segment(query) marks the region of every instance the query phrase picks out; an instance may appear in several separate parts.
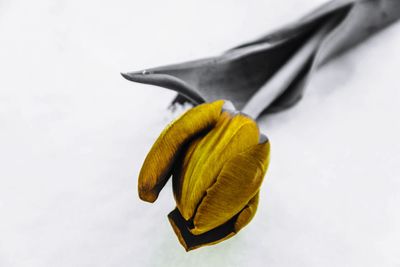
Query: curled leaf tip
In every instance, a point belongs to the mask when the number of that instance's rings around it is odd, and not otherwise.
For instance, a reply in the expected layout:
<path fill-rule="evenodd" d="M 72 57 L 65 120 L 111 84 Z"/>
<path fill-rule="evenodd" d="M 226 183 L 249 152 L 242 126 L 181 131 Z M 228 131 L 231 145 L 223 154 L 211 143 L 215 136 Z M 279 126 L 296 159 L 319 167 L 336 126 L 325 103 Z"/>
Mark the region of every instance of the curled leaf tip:
<path fill-rule="evenodd" d="M 157 83 L 158 80 L 160 80 L 160 77 L 146 70 L 141 70 L 143 71 L 125 72 L 121 73 L 122 76 L 126 79 L 130 81 L 141 83 L 149 83 L 154 82 L 152 83 Z"/>
<path fill-rule="evenodd" d="M 136 75 L 135 74 L 126 72 L 121 72 L 121 74 L 120 72 L 121 76 L 130 81 L 134 81 L 136 80 L 132 78 Z"/>

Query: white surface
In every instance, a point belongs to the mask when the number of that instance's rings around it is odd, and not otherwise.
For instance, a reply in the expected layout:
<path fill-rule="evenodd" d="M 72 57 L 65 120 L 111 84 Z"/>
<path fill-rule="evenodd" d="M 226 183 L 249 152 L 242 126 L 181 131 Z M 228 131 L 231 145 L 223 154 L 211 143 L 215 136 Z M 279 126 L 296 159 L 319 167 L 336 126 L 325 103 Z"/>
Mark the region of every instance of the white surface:
<path fill-rule="evenodd" d="M 301 103 L 289 111 L 260 119 L 260 125 L 272 141 L 272 162 L 263 187 L 259 209 L 254 221 L 235 237 L 218 245 L 186 253 L 178 242 L 166 218 L 174 203 L 169 182 L 154 205 L 139 201 L 136 190 L 138 171 L 147 152 L 160 131 L 176 114 L 169 114 L 165 109 L 174 94 L 156 87 L 134 84 L 122 79 L 119 72 L 167 64 L 216 54 L 292 20 L 325 1 L 318 0 L 242 1 L 134 1 L 44 1 L 1 0 L 0 8 L 0 266 L 341 266 L 400 266 L 400 137 L 399 114 L 400 24 L 395 25 L 318 72 L 311 82 Z"/>

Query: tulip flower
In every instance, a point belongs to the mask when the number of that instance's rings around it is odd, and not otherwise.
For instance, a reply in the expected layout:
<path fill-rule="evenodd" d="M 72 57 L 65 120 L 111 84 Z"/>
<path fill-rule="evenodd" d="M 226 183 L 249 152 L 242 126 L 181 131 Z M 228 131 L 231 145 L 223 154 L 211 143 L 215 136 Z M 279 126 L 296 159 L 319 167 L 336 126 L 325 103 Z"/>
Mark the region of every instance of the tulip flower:
<path fill-rule="evenodd" d="M 231 237 L 246 225 L 253 217 L 257 208 L 260 187 L 267 169 L 269 161 L 270 144 L 266 136 L 260 133 L 256 122 L 246 115 L 240 112 L 226 108 L 225 101 L 221 100 L 196 106 L 185 113 L 179 118 L 166 127 L 154 144 L 147 156 L 140 171 L 138 187 L 139 196 L 143 201 L 154 202 L 157 198 L 159 193 L 172 174 L 173 188 L 177 208 L 168 217 L 179 240 L 186 250 L 191 250 L 200 246 L 213 244 Z"/>
<path fill-rule="evenodd" d="M 328 62 L 337 55 L 351 48 L 400 18 L 400 0 L 337 0 L 329 2 L 297 21 L 255 40 L 233 48 L 218 56 L 134 72 L 122 73 L 124 77 L 131 81 L 159 86 L 176 91 L 178 95 L 172 103 L 191 102 L 195 107 L 170 124 L 161 134 L 146 157 L 139 176 L 139 196 L 143 201 L 154 202 L 167 181 L 172 176 L 176 208 L 169 215 L 169 220 L 179 240 L 187 251 L 206 245 L 214 244 L 231 237 L 251 221 L 257 209 L 260 187 L 268 166 L 270 145 L 266 136 L 260 133 L 255 119 L 265 112 L 276 112 L 292 106 L 301 99 L 307 81 L 317 68 Z M 238 110 L 232 109 L 233 104 Z"/>

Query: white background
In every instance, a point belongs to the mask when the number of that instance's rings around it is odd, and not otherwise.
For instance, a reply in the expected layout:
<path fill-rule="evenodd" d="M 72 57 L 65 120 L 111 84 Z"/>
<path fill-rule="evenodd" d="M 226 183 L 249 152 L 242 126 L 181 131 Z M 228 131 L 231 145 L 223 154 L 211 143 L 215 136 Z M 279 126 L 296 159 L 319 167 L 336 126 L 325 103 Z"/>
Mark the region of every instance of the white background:
<path fill-rule="evenodd" d="M 400 23 L 378 34 L 366 43 L 320 70 L 312 79 L 300 104 L 285 112 L 260 119 L 260 127 L 272 141 L 272 162 L 262 189 L 258 213 L 250 225 L 233 238 L 220 244 L 186 253 L 180 245 L 167 220 L 167 213 L 175 207 L 169 182 L 155 204 L 142 203 L 137 196 L 137 176 L 142 162 L 151 145 L 165 125 L 180 112 L 171 113 L 166 108 L 175 93 L 156 87 L 134 84 L 123 79 L 118 73 L 215 55 L 233 46 L 258 36 L 299 17 L 325 1 L 320 0 L 196 1 L 179 0 L 163 1 L 118 0 L 114 1 L 18 0 L 0 0 L 0 266 L 336 266 L 400 266 L 400 128 L 399 124 L 400 104 Z"/>

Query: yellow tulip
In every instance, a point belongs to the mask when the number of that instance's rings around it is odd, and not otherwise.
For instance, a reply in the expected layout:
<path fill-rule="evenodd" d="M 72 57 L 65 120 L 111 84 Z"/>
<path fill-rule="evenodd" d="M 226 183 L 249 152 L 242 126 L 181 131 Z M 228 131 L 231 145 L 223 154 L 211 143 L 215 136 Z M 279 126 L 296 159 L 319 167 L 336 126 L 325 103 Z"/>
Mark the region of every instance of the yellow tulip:
<path fill-rule="evenodd" d="M 258 204 L 259 190 L 269 163 L 270 145 L 268 139 L 260 133 L 256 122 L 245 114 L 224 108 L 225 101 L 219 100 L 214 102 L 199 105 L 191 109 L 166 127 L 154 144 L 147 156 L 140 171 L 138 187 L 139 196 L 143 201 L 154 202 L 157 198 L 159 193 L 172 174 L 173 180 L 173 189 L 177 208 L 169 214 L 169 220 L 179 240 L 187 251 L 206 245 L 214 244 L 233 236 L 253 218 Z"/>

